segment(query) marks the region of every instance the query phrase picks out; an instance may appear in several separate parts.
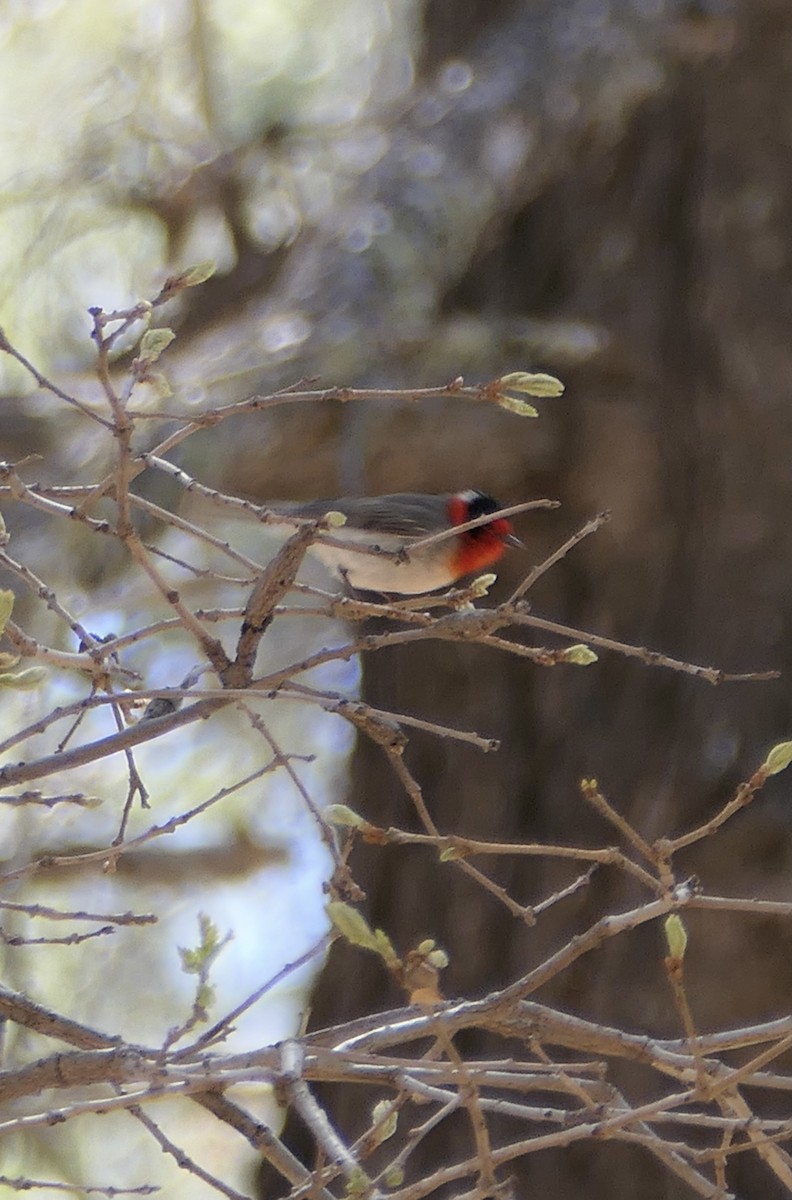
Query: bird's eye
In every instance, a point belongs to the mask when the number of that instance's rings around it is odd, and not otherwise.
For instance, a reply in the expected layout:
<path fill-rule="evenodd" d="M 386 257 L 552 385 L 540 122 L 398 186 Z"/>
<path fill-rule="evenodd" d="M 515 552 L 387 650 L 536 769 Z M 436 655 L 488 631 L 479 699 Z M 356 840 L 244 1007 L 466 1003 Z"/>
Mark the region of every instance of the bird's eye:
<path fill-rule="evenodd" d="M 481 492 L 476 492 L 469 501 L 468 509 L 469 515 L 468 519 L 473 519 L 496 511 L 499 507 L 498 503 L 491 497 Z"/>

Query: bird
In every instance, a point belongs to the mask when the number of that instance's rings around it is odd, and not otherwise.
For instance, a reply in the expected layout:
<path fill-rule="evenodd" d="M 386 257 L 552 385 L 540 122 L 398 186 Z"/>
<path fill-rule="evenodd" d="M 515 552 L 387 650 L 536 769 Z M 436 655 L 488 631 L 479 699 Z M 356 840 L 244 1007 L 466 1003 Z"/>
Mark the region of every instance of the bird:
<path fill-rule="evenodd" d="M 471 489 L 444 494 L 394 493 L 369 497 L 348 497 L 266 505 L 267 512 L 288 517 L 319 520 L 332 511 L 344 514 L 345 524 L 328 530 L 325 536 L 335 544 L 315 541 L 310 552 L 357 590 L 390 595 L 419 595 L 445 588 L 477 571 L 491 566 L 500 559 L 507 545 L 522 546 L 507 519 L 495 515 L 492 520 L 458 534 L 420 545 L 424 539 L 500 510 L 498 502 L 483 492 Z"/>

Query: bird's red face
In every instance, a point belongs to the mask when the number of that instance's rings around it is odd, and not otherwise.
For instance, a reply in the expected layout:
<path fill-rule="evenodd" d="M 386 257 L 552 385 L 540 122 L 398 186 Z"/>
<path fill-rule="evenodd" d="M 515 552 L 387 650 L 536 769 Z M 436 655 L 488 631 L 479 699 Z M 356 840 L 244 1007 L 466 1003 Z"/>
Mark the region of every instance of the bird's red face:
<path fill-rule="evenodd" d="M 506 518 L 496 518 L 490 522 L 461 533 L 454 542 L 455 550 L 454 572 L 457 577 L 465 576 L 494 564 L 503 555 L 508 539 L 513 536 L 511 523 Z M 452 496 L 448 504 L 448 519 L 453 526 L 460 525 L 491 512 L 497 511 L 501 506 L 489 496 L 479 492 L 467 491 Z"/>

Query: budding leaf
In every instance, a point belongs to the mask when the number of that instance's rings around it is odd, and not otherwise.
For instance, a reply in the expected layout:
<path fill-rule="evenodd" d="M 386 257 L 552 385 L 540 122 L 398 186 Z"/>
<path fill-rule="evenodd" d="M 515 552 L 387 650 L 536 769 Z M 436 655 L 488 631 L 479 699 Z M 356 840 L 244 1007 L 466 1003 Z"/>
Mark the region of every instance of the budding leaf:
<path fill-rule="evenodd" d="M 178 950 L 182 963 L 182 968 L 185 973 L 190 973 L 195 974 L 199 972 L 201 966 L 200 957 L 197 951 L 184 947 L 179 947 Z"/>
<path fill-rule="evenodd" d="M 40 686 L 47 679 L 47 673 L 44 667 L 32 667 L 16 673 L 0 673 L 0 688 L 23 690 L 31 690 Z"/>
<path fill-rule="evenodd" d="M 544 373 L 514 372 L 501 377 L 498 382 L 504 388 L 524 394 L 539 397 L 558 397 L 564 392 L 564 384 L 554 376 Z"/>
<path fill-rule="evenodd" d="M 669 953 L 672 958 L 680 960 L 684 958 L 687 944 L 687 933 L 683 922 L 677 914 L 671 914 L 665 920 L 664 927 Z"/>
<path fill-rule="evenodd" d="M 497 580 L 497 575 L 493 573 L 482 574 L 471 582 L 470 589 L 474 596 L 480 598 L 488 594 L 489 589 Z"/>
<path fill-rule="evenodd" d="M 537 418 L 539 415 L 538 410 L 532 405 L 520 399 L 502 394 L 497 395 L 497 402 L 498 406 L 517 415 L 533 418 Z"/>
<path fill-rule="evenodd" d="M 335 826 L 357 828 L 362 828 L 366 823 L 364 819 L 347 805 L 341 804 L 331 804 L 323 809 L 323 815 L 328 822 Z"/>
<path fill-rule="evenodd" d="M 331 901 L 326 905 L 326 910 L 333 925 L 351 944 L 380 953 L 380 946 L 373 931 L 364 917 L 357 909 L 342 901 Z"/>
<path fill-rule="evenodd" d="M 184 973 L 198 974 L 209 965 L 212 960 L 225 943 L 220 939 L 217 927 L 211 919 L 205 914 L 199 914 L 200 941 L 198 946 L 194 948 L 178 947 Z"/>
<path fill-rule="evenodd" d="M 214 262 L 210 260 L 205 260 L 187 269 L 179 277 L 180 284 L 184 287 L 191 287 L 198 286 L 212 277 L 216 270 L 216 266 Z"/>
<path fill-rule="evenodd" d="M 374 1134 L 376 1144 L 380 1144 L 393 1136 L 397 1129 L 398 1121 L 398 1111 L 394 1108 L 392 1100 L 380 1100 L 374 1106 L 372 1112 L 372 1124 L 378 1126 Z"/>
<path fill-rule="evenodd" d="M 348 1176 L 344 1195 L 350 1200 L 357 1200 L 358 1197 L 362 1197 L 370 1190 L 371 1182 L 363 1168 L 358 1166 L 353 1169 Z"/>
<path fill-rule="evenodd" d="M 394 967 L 399 965 L 399 960 L 392 943 L 388 936 L 383 930 L 379 928 L 375 930 L 375 949 L 383 959 L 387 966 Z"/>
<path fill-rule="evenodd" d="M 0 590 L 0 633 L 3 632 L 13 610 L 14 601 L 15 597 L 13 592 L 9 590 Z"/>
<path fill-rule="evenodd" d="M 598 656 L 590 647 L 585 644 L 581 643 L 572 645 L 564 650 L 561 656 L 561 661 L 581 666 L 587 666 L 598 661 Z"/>
<path fill-rule="evenodd" d="M 140 346 L 140 357 L 152 363 L 156 361 L 175 338 L 175 334 L 171 329 L 165 328 L 149 329 L 142 338 Z"/>
<path fill-rule="evenodd" d="M 792 741 L 788 741 L 779 743 L 773 747 L 767 756 L 762 768 L 768 776 L 780 773 L 788 767 L 792 761 Z"/>
<path fill-rule="evenodd" d="M 324 519 L 326 525 L 330 528 L 340 528 L 347 524 L 347 516 L 340 511 L 330 510 L 325 514 Z"/>

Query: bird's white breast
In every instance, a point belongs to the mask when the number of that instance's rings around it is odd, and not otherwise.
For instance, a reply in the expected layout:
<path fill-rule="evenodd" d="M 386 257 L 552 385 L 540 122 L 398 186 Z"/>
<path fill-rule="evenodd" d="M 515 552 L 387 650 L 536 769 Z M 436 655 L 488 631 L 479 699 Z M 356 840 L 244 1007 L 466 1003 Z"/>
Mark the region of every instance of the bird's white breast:
<path fill-rule="evenodd" d="M 317 542 L 312 545 L 311 552 L 330 569 L 341 576 L 345 575 L 353 587 L 360 590 L 408 595 L 420 594 L 448 586 L 454 579 L 448 564 L 448 542 L 413 553 L 406 561 L 398 561 L 389 556 L 357 552 L 354 543 L 380 547 L 394 553 L 406 544 L 409 553 L 409 542 L 386 535 L 346 528 L 333 534 L 336 541 L 341 533 L 346 544 L 343 548 Z"/>

